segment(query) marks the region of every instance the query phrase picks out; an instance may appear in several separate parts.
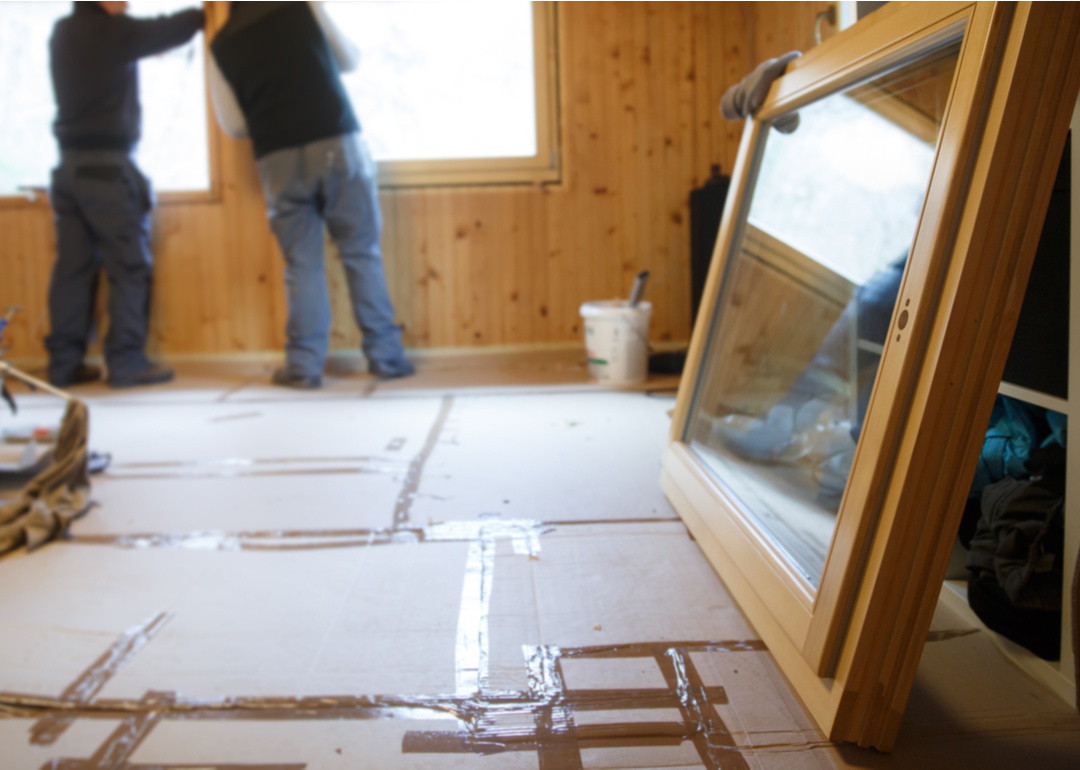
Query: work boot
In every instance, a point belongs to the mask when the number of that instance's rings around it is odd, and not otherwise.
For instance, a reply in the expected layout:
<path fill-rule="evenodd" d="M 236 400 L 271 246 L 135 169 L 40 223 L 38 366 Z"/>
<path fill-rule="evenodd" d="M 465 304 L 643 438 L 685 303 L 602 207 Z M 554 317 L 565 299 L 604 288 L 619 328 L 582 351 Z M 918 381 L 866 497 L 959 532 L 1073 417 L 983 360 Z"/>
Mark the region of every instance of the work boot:
<path fill-rule="evenodd" d="M 112 388 L 127 388 L 164 383 L 171 381 L 174 377 L 174 371 L 160 365 L 151 363 L 141 370 L 128 374 L 109 376 L 108 383 Z"/>
<path fill-rule="evenodd" d="M 272 378 L 272 383 L 279 386 L 302 390 L 310 390 L 320 388 L 322 384 L 320 375 L 305 375 L 292 370 L 287 366 L 276 369 L 273 373 Z"/>
<path fill-rule="evenodd" d="M 395 359 L 381 361 L 372 359 L 369 363 L 369 372 L 380 379 L 392 379 L 406 377 L 415 374 L 415 368 L 403 355 Z"/>
<path fill-rule="evenodd" d="M 102 370 L 96 366 L 80 363 L 77 367 L 70 375 L 62 377 L 49 376 L 48 380 L 52 386 L 63 388 L 93 382 L 100 380 L 102 374 Z"/>

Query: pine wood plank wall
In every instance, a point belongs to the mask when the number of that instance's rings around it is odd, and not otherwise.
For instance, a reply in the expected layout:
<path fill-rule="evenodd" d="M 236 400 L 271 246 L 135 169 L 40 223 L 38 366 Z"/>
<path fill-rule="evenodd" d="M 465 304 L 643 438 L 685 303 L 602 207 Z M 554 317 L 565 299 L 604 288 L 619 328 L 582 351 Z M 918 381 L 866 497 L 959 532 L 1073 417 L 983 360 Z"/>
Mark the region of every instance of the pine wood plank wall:
<path fill-rule="evenodd" d="M 722 121 L 716 108 L 722 92 L 764 58 L 812 46 L 814 16 L 828 3 L 648 3 L 567 3 L 558 5 L 559 75 L 563 178 L 557 185 L 385 190 L 383 196 L 385 261 L 392 294 L 409 348 L 503 346 L 574 342 L 582 336 L 578 308 L 583 301 L 625 296 L 637 271 L 651 270 L 648 298 L 655 303 L 651 339 L 681 342 L 690 336 L 688 191 L 705 180 L 712 162 L 731 170 L 743 125 Z M 150 349 L 157 355 L 250 353 L 281 350 L 285 315 L 280 255 L 269 231 L 249 144 L 218 136 L 218 163 L 222 194 L 212 202 L 164 203 L 154 214 L 155 280 Z M 0 308 L 17 303 L 24 310 L 8 337 L 11 360 L 42 362 L 48 322 L 45 302 L 54 246 L 50 211 L 45 203 L 0 206 Z M 354 348 L 359 340 L 348 309 L 339 266 L 328 251 L 329 277 L 334 304 L 333 348 Z"/>

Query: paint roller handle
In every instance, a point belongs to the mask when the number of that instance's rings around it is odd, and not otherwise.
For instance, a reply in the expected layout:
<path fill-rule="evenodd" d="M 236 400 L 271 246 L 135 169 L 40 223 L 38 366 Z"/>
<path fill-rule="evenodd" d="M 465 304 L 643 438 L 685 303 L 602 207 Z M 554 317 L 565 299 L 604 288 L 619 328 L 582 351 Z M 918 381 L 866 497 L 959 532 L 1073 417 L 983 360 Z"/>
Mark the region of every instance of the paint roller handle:
<path fill-rule="evenodd" d="M 649 271 L 646 270 L 641 272 L 636 276 L 627 304 L 628 307 L 635 307 L 640 301 L 644 292 L 645 286 L 649 277 Z"/>

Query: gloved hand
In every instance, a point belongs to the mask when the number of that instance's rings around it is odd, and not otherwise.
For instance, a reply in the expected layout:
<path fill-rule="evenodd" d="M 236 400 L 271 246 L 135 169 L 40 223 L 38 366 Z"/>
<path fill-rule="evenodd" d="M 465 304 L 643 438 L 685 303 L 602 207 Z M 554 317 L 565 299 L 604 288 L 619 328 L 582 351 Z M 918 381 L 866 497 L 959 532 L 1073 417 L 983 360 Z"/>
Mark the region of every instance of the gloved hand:
<path fill-rule="evenodd" d="M 763 103 L 770 87 L 775 79 L 782 75 L 788 64 L 802 54 L 798 51 L 792 51 L 777 58 L 769 59 L 760 64 L 737 84 L 726 91 L 721 100 L 720 108 L 724 117 L 729 120 L 739 120 L 749 118 Z M 774 125 L 780 132 L 789 133 L 797 127 L 798 119 L 797 113 L 780 119 Z"/>

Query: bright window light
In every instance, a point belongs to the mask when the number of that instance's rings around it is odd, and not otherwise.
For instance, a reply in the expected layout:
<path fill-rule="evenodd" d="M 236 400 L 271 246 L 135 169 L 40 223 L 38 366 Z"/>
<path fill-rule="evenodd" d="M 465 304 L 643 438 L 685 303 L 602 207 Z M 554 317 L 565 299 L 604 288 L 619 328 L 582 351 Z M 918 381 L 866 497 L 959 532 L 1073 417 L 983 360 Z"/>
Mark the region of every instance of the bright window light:
<path fill-rule="evenodd" d="M 71 2 L 6 2 L 0 5 L 0 49 L 5 75 L 0 81 L 0 101 L 5 115 L 0 123 L 0 196 L 24 195 L 32 188 L 47 188 L 51 169 L 57 164 L 58 152 L 52 129 L 56 109 L 49 70 L 48 42 L 56 20 L 71 13 Z M 137 161 L 158 191 L 204 191 L 210 188 L 209 158 L 202 38 L 200 34 L 189 44 L 161 55 L 140 60 L 140 97 L 143 111 L 142 140 L 136 152 Z M 168 0 L 136 0 L 128 6 L 132 16 L 155 16 L 194 6 L 192 2 Z"/>
<path fill-rule="evenodd" d="M 343 33 L 360 49 L 360 66 L 344 78 L 365 135 L 376 158 L 383 161 L 516 157 L 528 157 L 537 154 L 537 130 L 532 3 L 519 0 L 491 2 L 332 2 L 325 6 Z"/>

